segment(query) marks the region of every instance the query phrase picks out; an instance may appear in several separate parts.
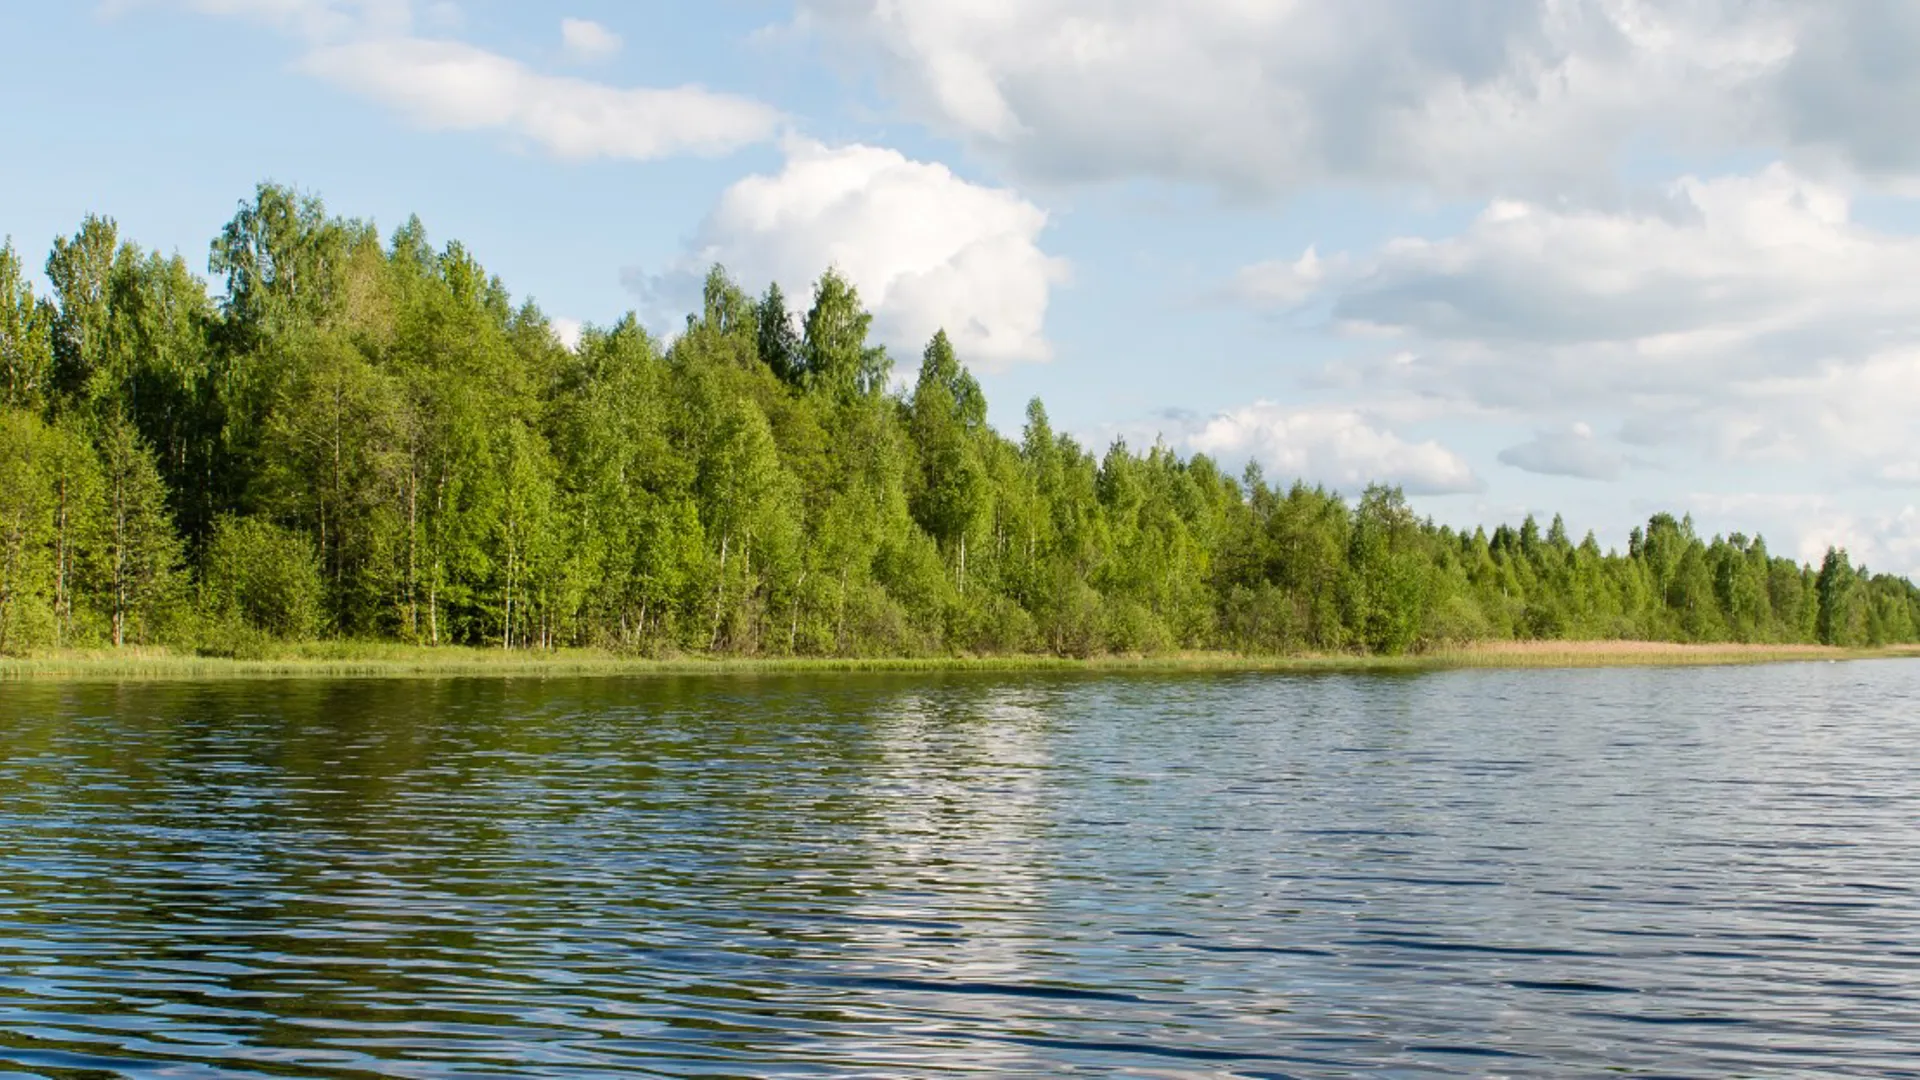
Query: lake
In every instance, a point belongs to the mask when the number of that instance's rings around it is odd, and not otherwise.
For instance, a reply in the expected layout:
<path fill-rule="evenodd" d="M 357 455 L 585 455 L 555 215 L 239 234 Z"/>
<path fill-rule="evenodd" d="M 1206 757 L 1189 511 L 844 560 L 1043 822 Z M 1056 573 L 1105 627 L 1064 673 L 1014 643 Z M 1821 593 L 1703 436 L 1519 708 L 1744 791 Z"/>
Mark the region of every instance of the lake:
<path fill-rule="evenodd" d="M 1290 675 L 993 675 L 0 684 L 0 1077 L 807 1075 L 1460 1076 L 1920 1076 L 1920 662 L 1880 661 L 1727 668 Z"/>

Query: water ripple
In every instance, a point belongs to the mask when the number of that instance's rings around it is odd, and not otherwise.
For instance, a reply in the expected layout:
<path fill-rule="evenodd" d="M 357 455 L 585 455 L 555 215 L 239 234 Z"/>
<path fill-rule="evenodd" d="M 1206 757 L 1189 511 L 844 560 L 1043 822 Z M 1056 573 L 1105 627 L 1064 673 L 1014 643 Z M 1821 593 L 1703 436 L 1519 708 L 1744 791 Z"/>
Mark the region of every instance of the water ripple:
<path fill-rule="evenodd" d="M 1920 664 L 1871 663 L 1696 671 L 1466 672 L 1411 677 L 1309 676 L 355 681 L 0 687 L 0 1077 L 222 1077 L 1170 1075 L 1191 1076 L 1920 1076 Z"/>

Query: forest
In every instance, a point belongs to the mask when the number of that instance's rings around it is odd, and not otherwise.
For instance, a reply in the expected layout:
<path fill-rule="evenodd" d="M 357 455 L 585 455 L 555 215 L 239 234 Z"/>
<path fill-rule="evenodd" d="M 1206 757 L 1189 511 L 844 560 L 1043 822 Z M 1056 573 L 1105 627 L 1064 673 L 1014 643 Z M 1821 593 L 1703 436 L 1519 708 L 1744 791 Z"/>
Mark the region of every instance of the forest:
<path fill-rule="evenodd" d="M 46 256 L 46 297 L 11 240 L 0 251 L 0 654 L 139 644 L 232 656 L 317 638 L 541 650 L 580 646 L 636 655 L 861 656 L 1153 654 L 1181 650 L 1392 654 L 1498 639 L 1595 639 L 1879 645 L 1920 637 L 1920 591 L 1909 580 L 1856 567 L 1837 549 L 1814 568 L 1771 553 L 1757 535 L 1698 536 L 1689 518 L 1654 515 L 1620 552 L 1569 535 L 1560 519 L 1463 532 L 1418 517 L 1397 489 L 1376 485 L 1353 497 L 1155 448 L 1089 447 L 1054 429 L 1037 399 L 1016 441 L 990 427 L 981 389 L 942 333 L 926 345 L 910 387 L 898 386 L 854 287 L 828 269 L 805 299 L 747 291 L 715 267 L 683 332 L 662 341 L 630 315 L 565 346 L 536 305 L 518 302 L 459 242 L 433 247 L 417 217 L 384 239 L 370 222 L 331 216 L 317 197 L 264 183 L 212 240 L 206 273 L 123 239 L 111 218 L 88 216 Z"/>

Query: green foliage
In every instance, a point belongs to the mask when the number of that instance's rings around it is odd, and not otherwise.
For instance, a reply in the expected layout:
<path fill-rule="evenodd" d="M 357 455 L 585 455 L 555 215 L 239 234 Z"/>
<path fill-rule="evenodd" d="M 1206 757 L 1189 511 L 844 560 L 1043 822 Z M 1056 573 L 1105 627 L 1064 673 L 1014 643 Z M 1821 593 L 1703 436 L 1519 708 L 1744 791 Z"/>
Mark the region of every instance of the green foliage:
<path fill-rule="evenodd" d="M 9 240 L 0 243 L 0 407 L 39 411 L 45 406 L 53 374 L 52 326 L 54 317 L 51 303 L 34 297 L 31 282 L 26 278 L 23 264 Z"/>
<path fill-rule="evenodd" d="M 130 639 L 145 640 L 152 634 L 156 618 L 173 598 L 181 563 L 181 546 L 165 507 L 166 490 L 148 447 L 129 422 L 116 418 L 105 422 L 96 443 L 100 461 L 100 497 L 83 568 L 88 586 L 107 616 L 113 645 L 119 647 Z"/>
<path fill-rule="evenodd" d="M 87 217 L 45 262 L 51 295 L 36 297 L 14 248 L 0 244 L 0 651 L 159 640 L 251 656 L 312 636 L 547 652 L 585 645 L 636 654 L 875 657 L 1048 652 L 1072 657 L 1225 648 L 1247 653 L 1401 654 L 1499 638 L 1642 638 L 1689 641 L 1895 643 L 1920 637 L 1920 591 L 1904 579 L 1855 569 L 1836 551 L 1816 573 L 1741 535 L 1700 538 L 1689 519 L 1655 514 L 1622 554 L 1573 540 L 1561 518 L 1462 534 L 1420 519 L 1397 489 L 1370 486 L 1354 500 L 1304 483 L 1272 487 L 1256 466 L 1235 479 L 1208 458 L 1115 443 L 1100 453 L 1057 431 L 1036 399 L 1016 442 L 988 425 L 985 396 L 944 331 L 933 335 L 907 394 L 889 390 L 892 362 L 849 280 L 828 269 L 799 318 L 776 285 L 757 299 L 714 266 L 683 332 L 666 348 L 629 316 L 563 348 L 539 307 L 515 299 L 460 243 L 435 247 L 416 218 L 383 241 L 370 224 L 331 216 L 318 198 L 268 183 L 239 205 L 209 251 L 217 295 L 182 262 L 124 242 L 111 218 Z"/>
<path fill-rule="evenodd" d="M 309 535 L 257 518 L 223 517 L 216 521 L 201 562 L 200 601 L 205 615 L 223 624 L 233 624 L 283 640 L 296 641 L 313 637 L 322 630 L 324 591 L 319 558 Z"/>
<path fill-rule="evenodd" d="M 1822 644 L 1846 647 L 1864 644 L 1868 636 L 1868 622 L 1871 600 L 1862 586 L 1861 575 L 1855 571 L 1845 550 L 1829 548 L 1817 577 L 1815 587 L 1817 599 L 1816 634 Z"/>
<path fill-rule="evenodd" d="M 816 285 L 813 305 L 806 316 L 802 351 L 805 367 L 805 381 L 810 388 L 843 399 L 859 395 L 878 396 L 884 389 L 891 365 L 884 350 L 867 342 L 873 317 L 863 309 L 856 289 L 836 270 L 828 269 Z"/>
<path fill-rule="evenodd" d="M 787 384 L 797 386 L 803 382 L 806 368 L 802 344 L 779 286 L 775 283 L 769 286 L 761 301 L 755 307 L 757 358 L 776 376 Z"/>
<path fill-rule="evenodd" d="M 1419 524 L 1400 491 L 1375 485 L 1367 488 L 1354 515 L 1347 559 L 1348 567 L 1343 590 L 1347 624 L 1367 651 L 1389 655 L 1405 652 L 1416 643 L 1426 617 L 1430 593 L 1428 578 L 1431 565 L 1423 550 Z M 1529 534 L 1523 529 L 1523 549 L 1540 555 L 1538 545 L 1524 539 Z"/>
<path fill-rule="evenodd" d="M 54 546 L 55 509 L 52 470 L 56 467 L 52 433 L 33 414 L 20 409 L 0 408 L 0 654 L 16 653 L 53 640 L 55 587 Z"/>

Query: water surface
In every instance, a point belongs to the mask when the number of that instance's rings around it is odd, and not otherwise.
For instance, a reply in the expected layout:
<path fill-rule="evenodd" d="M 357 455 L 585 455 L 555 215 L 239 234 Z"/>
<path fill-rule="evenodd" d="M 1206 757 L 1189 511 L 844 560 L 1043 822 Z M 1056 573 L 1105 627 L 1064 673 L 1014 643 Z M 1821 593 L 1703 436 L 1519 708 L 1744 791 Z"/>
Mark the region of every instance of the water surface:
<path fill-rule="evenodd" d="M 1484 671 L 1413 675 L 969 676 L 230 682 L 201 684 L 0 684 L 0 1077 L 808 1075 L 1461 1076 L 1920 1076 L 1920 662 L 1684 670 Z"/>

